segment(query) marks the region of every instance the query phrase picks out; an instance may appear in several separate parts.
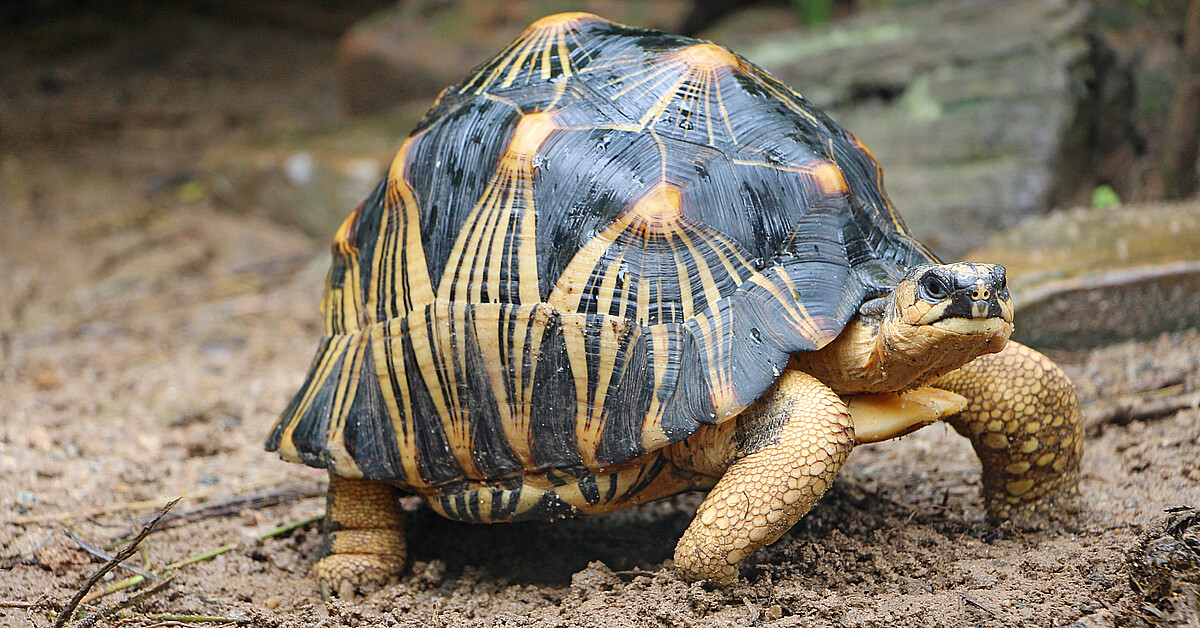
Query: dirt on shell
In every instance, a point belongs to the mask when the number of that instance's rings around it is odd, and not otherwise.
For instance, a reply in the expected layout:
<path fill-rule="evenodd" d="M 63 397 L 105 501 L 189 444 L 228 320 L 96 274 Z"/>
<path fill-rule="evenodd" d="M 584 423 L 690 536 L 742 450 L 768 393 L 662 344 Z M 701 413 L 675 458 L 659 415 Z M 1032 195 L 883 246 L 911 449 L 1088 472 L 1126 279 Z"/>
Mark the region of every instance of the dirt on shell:
<path fill-rule="evenodd" d="M 701 498 L 691 494 L 611 515 L 557 522 L 483 526 L 452 523 L 406 501 L 412 566 L 397 583 L 358 603 L 322 602 L 308 573 L 318 551 L 323 472 L 285 463 L 262 450 L 265 434 L 300 382 L 321 332 L 317 306 L 328 261 L 327 245 L 257 216 L 218 208 L 193 166 L 214 142 L 233 142 L 264 130 L 299 128 L 337 120 L 333 41 L 264 26 L 241 26 L 163 14 L 139 29 L 88 45 L 82 52 L 35 55 L 16 45 L 0 50 L 0 90 L 10 97 L 0 121 L 0 219 L 0 553 L 0 624 L 46 626 L 105 561 L 85 553 L 77 539 L 100 547 L 131 535 L 168 500 L 181 495 L 166 529 L 149 535 L 126 564 L 161 578 L 84 603 L 101 626 L 181 625 L 200 616 L 259 626 L 1082 626 L 1200 625 L 1200 609 L 1177 603 L 1174 618 L 1131 588 L 1127 555 L 1145 530 L 1159 530 L 1167 508 L 1200 505 L 1200 410 L 1168 402 L 1200 391 L 1200 333 L 1192 331 L 1083 352 L 1053 354 L 1077 384 L 1088 418 L 1081 513 L 1040 529 L 997 528 L 984 521 L 977 463 L 966 441 L 939 424 L 894 442 L 858 447 L 822 502 L 781 540 L 749 557 L 740 583 L 728 591 L 682 581 L 670 567 L 671 550 Z M 93 590 L 113 588 L 136 572 L 118 567 Z M 180 567 L 172 564 L 220 547 L 227 552 Z"/>

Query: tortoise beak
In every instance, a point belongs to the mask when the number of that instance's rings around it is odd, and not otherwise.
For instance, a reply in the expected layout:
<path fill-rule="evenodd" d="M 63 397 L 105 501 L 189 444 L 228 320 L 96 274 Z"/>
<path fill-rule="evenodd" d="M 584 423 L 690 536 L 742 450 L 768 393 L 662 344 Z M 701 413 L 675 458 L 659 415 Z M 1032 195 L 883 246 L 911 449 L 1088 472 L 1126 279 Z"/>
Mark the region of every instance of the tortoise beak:
<path fill-rule="evenodd" d="M 1000 265 L 991 265 L 973 264 L 972 267 L 981 270 L 976 274 L 960 273 L 956 274 L 956 287 L 954 300 L 963 304 L 953 309 L 965 312 L 969 309 L 970 315 L 962 318 L 984 319 L 989 318 L 1001 318 L 1008 322 L 1012 322 L 1012 313 L 1011 300 L 1006 282 L 1006 269 Z"/>

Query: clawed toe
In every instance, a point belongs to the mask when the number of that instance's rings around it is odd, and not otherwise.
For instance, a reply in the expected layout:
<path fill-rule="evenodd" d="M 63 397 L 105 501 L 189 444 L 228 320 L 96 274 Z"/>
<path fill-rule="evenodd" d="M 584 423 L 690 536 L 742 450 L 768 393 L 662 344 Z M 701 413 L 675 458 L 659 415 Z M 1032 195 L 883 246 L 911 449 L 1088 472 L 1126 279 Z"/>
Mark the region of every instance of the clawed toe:
<path fill-rule="evenodd" d="M 335 595 L 344 600 L 353 601 L 360 595 L 365 597 L 397 582 L 399 573 L 404 563 L 387 556 L 366 554 L 336 554 L 321 559 L 313 568 L 322 599 L 328 600 Z"/>

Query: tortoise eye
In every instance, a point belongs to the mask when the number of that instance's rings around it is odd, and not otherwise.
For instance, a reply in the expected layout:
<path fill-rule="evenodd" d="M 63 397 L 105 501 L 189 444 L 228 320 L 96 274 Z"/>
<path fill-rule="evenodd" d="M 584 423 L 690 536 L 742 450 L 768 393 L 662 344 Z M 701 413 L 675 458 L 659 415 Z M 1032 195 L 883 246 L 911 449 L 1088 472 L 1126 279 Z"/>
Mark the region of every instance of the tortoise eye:
<path fill-rule="evenodd" d="M 949 286 L 941 277 L 930 271 L 919 280 L 919 286 L 923 296 L 931 300 L 938 301 L 947 298 L 951 295 L 951 290 Z"/>

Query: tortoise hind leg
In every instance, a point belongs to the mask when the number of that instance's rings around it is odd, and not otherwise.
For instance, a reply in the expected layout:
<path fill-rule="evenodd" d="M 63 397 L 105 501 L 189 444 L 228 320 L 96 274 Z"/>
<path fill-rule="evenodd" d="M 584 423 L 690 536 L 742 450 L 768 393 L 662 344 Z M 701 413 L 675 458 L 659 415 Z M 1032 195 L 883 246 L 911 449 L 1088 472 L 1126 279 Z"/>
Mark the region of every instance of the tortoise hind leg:
<path fill-rule="evenodd" d="M 1011 340 L 1001 352 L 982 356 L 937 380 L 933 385 L 961 394 L 968 399 L 967 409 L 946 419 L 959 433 L 969 439 L 982 463 L 982 492 L 989 517 L 995 522 L 1052 512 L 1057 509 L 1072 506 L 1078 495 L 1079 465 L 1082 449 L 1082 424 L 1074 386 L 1059 367 L 1043 355 Z"/>
<path fill-rule="evenodd" d="M 330 474 L 325 525 L 326 536 L 325 545 L 328 555 L 318 561 L 313 568 L 323 599 L 335 594 L 344 599 L 352 599 L 357 591 L 367 593 L 388 583 L 404 568 L 406 548 L 397 493 L 395 487 L 379 482 L 341 477 Z"/>
<path fill-rule="evenodd" d="M 846 404 L 834 392 L 809 374 L 788 369 L 762 398 L 737 417 L 736 421 L 707 428 L 667 450 L 667 455 L 680 466 L 713 475 L 724 473 L 701 505 L 675 549 L 675 566 L 687 580 L 712 580 L 726 585 L 736 578 L 740 561 L 753 551 L 775 541 L 813 507 L 830 485 L 853 446 L 854 430 Z"/>

